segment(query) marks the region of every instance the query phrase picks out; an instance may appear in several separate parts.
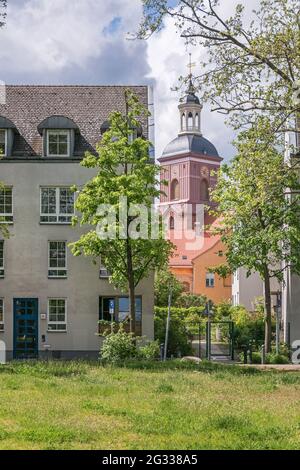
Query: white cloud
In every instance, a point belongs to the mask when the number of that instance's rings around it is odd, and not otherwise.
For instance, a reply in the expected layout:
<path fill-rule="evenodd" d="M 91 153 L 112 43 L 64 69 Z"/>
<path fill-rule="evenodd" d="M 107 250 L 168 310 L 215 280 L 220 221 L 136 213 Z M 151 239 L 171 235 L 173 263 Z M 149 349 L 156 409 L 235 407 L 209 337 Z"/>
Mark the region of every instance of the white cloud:
<path fill-rule="evenodd" d="M 160 33 L 153 35 L 148 42 L 126 40 L 127 32 L 136 30 L 141 18 L 142 8 L 140 0 L 13 0 L 8 3 L 7 27 L 0 29 L 0 48 L 1 78 L 8 83 L 97 84 L 134 84 L 155 83 L 157 156 L 161 154 L 165 145 L 178 134 L 179 120 L 177 107 L 180 94 L 170 90 L 177 84 L 178 76 L 187 74 L 188 51 L 193 53 L 193 61 L 198 62 L 202 51 L 197 48 L 187 50 L 183 40 L 176 31 L 171 18 L 167 19 L 165 27 Z M 212 112 L 205 105 L 202 116 L 202 129 L 205 136 L 215 144 L 221 155 L 227 158 L 232 155 L 231 141 L 233 136 L 230 130 L 223 125 L 224 117 Z M 230 10 L 238 0 L 222 0 L 221 5 L 226 15 L 230 15 Z M 251 0 L 251 8 L 256 6 L 259 0 Z"/>
<path fill-rule="evenodd" d="M 161 155 L 165 146 L 173 139 L 177 136 L 179 129 L 179 113 L 177 108 L 180 97 L 184 94 L 184 90 L 178 91 L 171 91 L 178 83 L 178 77 L 187 75 L 188 71 L 187 65 L 189 61 L 189 51 L 194 55 L 192 61 L 199 64 L 201 52 L 198 48 L 192 47 L 186 47 L 183 40 L 178 34 L 171 18 L 165 20 L 165 28 L 159 33 L 150 38 L 148 48 L 148 60 L 151 67 L 151 76 L 155 77 L 156 82 L 155 91 L 156 131 L 156 148 L 157 158 Z M 211 113 L 210 108 L 205 104 L 202 114 L 202 131 L 203 135 L 214 143 L 221 155 L 227 158 L 231 157 L 233 150 L 230 144 L 234 135 L 224 124 L 224 117 L 216 113 Z M 194 69 L 195 74 L 199 73 L 199 68 Z"/>
<path fill-rule="evenodd" d="M 102 32 L 116 16 L 121 17 L 125 30 L 136 28 L 141 14 L 141 6 L 139 0 L 111 0 L 107 2 L 96 0 L 25 0 L 21 2 L 9 2 L 7 24 L 6 28 L 1 31 L 1 46 L 0 55 L 1 63 L 6 60 L 10 62 L 14 61 L 12 65 L 16 74 L 30 67 L 33 72 L 42 70 L 46 77 L 47 71 L 56 71 L 75 64 L 80 67 L 84 66 L 91 57 L 99 57 L 107 44 L 111 41 L 111 36 Z M 129 47 L 124 37 L 123 30 L 123 43 Z M 118 39 L 122 36 L 118 34 Z"/>
<path fill-rule="evenodd" d="M 179 127 L 179 115 L 177 111 L 178 102 L 183 91 L 180 93 L 170 91 L 177 85 L 179 76 L 186 76 L 188 72 L 187 66 L 189 59 L 188 52 L 193 53 L 193 62 L 200 64 L 200 58 L 205 52 L 198 47 L 186 47 L 185 43 L 176 30 L 173 19 L 169 17 L 165 21 L 165 25 L 164 29 L 150 38 L 148 46 L 148 61 L 151 68 L 150 75 L 156 79 L 155 94 L 156 116 L 156 152 L 159 158 L 165 146 L 177 135 Z M 215 112 L 211 113 L 209 105 L 205 105 L 202 114 L 202 131 L 205 137 L 212 141 L 217 148 L 221 156 L 227 159 L 231 158 L 234 154 L 234 150 L 231 144 L 235 134 L 224 123 L 225 117 Z M 251 2 L 244 0 L 238 2 L 235 0 L 222 0 L 219 12 L 222 16 L 228 17 L 234 12 L 236 3 L 244 3 L 246 8 L 245 17 L 250 18 L 251 10 L 255 9 L 259 4 L 261 0 L 251 0 Z M 200 73 L 199 67 L 194 70 L 195 74 Z"/>

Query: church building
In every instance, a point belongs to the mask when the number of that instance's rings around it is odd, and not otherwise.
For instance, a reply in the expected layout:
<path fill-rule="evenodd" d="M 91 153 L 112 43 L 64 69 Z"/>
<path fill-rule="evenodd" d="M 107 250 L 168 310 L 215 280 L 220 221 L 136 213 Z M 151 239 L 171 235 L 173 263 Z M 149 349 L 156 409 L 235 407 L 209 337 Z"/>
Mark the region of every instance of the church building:
<path fill-rule="evenodd" d="M 204 226 L 217 223 L 209 212 L 214 205 L 210 198 L 210 189 L 215 187 L 217 180 L 217 174 L 222 161 L 215 146 L 201 134 L 201 119 L 202 105 L 195 92 L 191 78 L 189 87 L 185 96 L 179 104 L 180 129 L 177 137 L 167 145 L 159 161 L 162 167 L 161 174 L 161 190 L 165 193 L 161 196 L 160 209 L 164 219 L 168 221 L 168 237 L 176 247 L 176 251 L 170 260 L 169 265 L 170 269 L 184 285 L 186 291 L 195 294 L 202 294 L 216 303 L 231 299 L 231 276 L 224 280 L 213 274 L 208 269 L 224 263 L 223 255 L 225 248 L 219 237 L 211 234 L 209 230 L 205 230 L 197 241 L 197 232 Z M 199 207 L 204 208 L 204 216 L 202 222 L 198 221 L 197 214 Z M 177 226 L 183 227 L 180 235 Z M 190 240 L 194 236 L 194 243 Z"/>

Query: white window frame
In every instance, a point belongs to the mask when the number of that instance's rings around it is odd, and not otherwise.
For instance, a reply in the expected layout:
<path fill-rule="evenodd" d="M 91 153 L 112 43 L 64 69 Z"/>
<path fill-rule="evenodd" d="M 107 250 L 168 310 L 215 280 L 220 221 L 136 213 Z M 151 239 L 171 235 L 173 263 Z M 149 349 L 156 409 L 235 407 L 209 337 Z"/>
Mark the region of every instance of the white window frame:
<path fill-rule="evenodd" d="M 4 332 L 4 327 L 5 321 L 4 314 L 5 316 L 4 303 L 4 298 L 0 298 L 0 302 L 2 305 L 0 308 L 2 308 L 2 321 L 0 321 L 0 333 L 3 332 Z"/>
<path fill-rule="evenodd" d="M 67 331 L 67 299 L 65 298 L 51 297 L 53 298 L 48 298 L 47 305 L 47 331 L 50 333 L 66 333 Z M 64 301 L 65 303 L 65 320 L 64 322 L 58 321 L 50 321 L 50 301 L 53 301 L 51 300 L 60 301 Z M 55 330 L 56 329 L 51 329 L 50 330 L 49 325 L 65 325 L 65 329 Z"/>
<path fill-rule="evenodd" d="M 51 224 L 58 225 L 56 224 L 63 225 L 71 225 L 73 220 L 67 221 L 59 221 L 60 217 L 64 217 L 64 218 L 68 217 L 73 218 L 75 214 L 75 194 L 74 192 L 73 213 L 71 214 L 64 214 L 60 213 L 60 190 L 69 190 L 72 188 L 69 186 L 41 186 L 40 189 L 40 224 L 44 224 L 48 225 Z M 51 214 L 49 213 L 42 213 L 42 191 L 45 189 L 55 189 L 56 193 L 56 212 Z M 51 218 L 56 216 L 56 221 L 42 221 L 41 219 L 46 217 Z"/>
<path fill-rule="evenodd" d="M 67 242 L 64 240 L 49 240 L 48 243 L 48 278 L 51 279 L 66 279 L 68 275 L 67 260 Z M 53 243 L 64 243 L 65 245 L 65 265 L 63 268 L 59 267 L 51 267 L 50 264 L 50 244 Z M 65 274 L 64 275 L 60 275 L 56 274 L 57 275 L 52 275 L 51 276 L 50 271 L 65 272 Z"/>
<path fill-rule="evenodd" d="M 101 257 L 100 258 L 100 262 L 99 275 L 100 279 L 108 279 L 111 275 L 102 262 Z"/>
<path fill-rule="evenodd" d="M 2 189 L 6 190 L 9 189 L 11 190 L 12 200 L 12 212 L 10 213 L 0 213 L 0 217 L 0 224 L 13 224 L 14 222 L 14 202 L 13 191 L 13 187 L 11 186 L 5 186 L 0 188 L 0 193 Z M 10 220 L 5 220 L 8 217 L 12 219 Z M 1 219 L 5 219 L 3 220 L 1 220 Z"/>
<path fill-rule="evenodd" d="M 0 158 L 2 157 L 6 157 L 7 155 L 7 144 L 8 139 L 7 135 L 8 137 L 7 129 L 0 129 L 0 131 L 4 132 L 5 137 L 5 141 L 4 143 L 5 147 L 4 152 L 3 154 L 0 154 Z"/>
<path fill-rule="evenodd" d="M 60 158 L 69 157 L 70 155 L 70 130 L 60 129 L 49 129 L 51 130 L 47 130 L 46 136 L 47 142 L 47 157 L 55 157 Z M 49 137 L 51 134 L 67 135 L 67 153 L 65 154 L 50 154 L 49 145 Z"/>
<path fill-rule="evenodd" d="M 215 286 L 215 274 L 213 273 L 206 273 L 206 288 L 214 288 Z M 209 281 L 208 285 L 207 282 L 207 281 Z"/>
<path fill-rule="evenodd" d="M 5 259 L 4 250 L 5 245 L 4 240 L 0 240 L 0 246 L 2 243 L 2 251 L 3 255 L 1 259 L 0 257 L 0 278 L 4 278 L 5 274 Z"/>
<path fill-rule="evenodd" d="M 100 265 L 99 276 L 102 279 L 107 279 L 111 276 L 110 275 L 107 269 L 102 265 Z"/>

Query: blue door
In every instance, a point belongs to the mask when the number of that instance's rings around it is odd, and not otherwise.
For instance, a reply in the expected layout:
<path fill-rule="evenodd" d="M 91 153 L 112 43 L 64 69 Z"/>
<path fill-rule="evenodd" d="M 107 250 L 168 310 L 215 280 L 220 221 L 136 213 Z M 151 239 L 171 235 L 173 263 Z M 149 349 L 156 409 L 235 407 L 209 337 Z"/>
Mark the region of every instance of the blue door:
<path fill-rule="evenodd" d="M 30 359 L 38 357 L 38 299 L 14 299 L 14 359 Z"/>

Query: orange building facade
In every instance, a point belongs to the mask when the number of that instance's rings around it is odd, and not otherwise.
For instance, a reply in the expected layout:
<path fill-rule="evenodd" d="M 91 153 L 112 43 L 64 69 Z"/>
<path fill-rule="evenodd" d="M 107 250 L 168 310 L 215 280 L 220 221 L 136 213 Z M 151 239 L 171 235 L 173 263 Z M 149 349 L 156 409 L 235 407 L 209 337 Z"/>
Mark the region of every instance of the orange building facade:
<path fill-rule="evenodd" d="M 217 172 L 220 167 L 222 160 L 213 144 L 202 136 L 201 129 L 201 116 L 202 106 L 198 98 L 195 94 L 191 80 L 186 96 L 179 105 L 180 123 L 180 131 L 177 138 L 168 144 L 159 160 L 161 167 L 161 189 L 163 193 L 160 202 L 160 209 L 167 226 L 167 237 L 176 246 L 176 250 L 169 262 L 170 269 L 183 284 L 186 292 L 204 295 L 215 303 L 231 299 L 232 293 L 232 283 L 231 276 L 225 280 L 214 274 L 210 273 L 209 269 L 224 263 L 224 256 L 225 248 L 219 236 L 213 235 L 202 227 L 216 223 L 209 214 L 208 207 L 212 208 L 213 204 L 210 199 L 210 190 L 217 184 Z M 198 219 L 199 207 L 203 208 L 202 212 L 201 227 Z"/>

